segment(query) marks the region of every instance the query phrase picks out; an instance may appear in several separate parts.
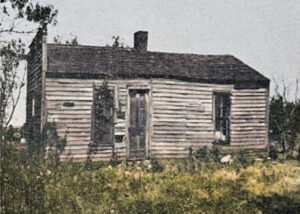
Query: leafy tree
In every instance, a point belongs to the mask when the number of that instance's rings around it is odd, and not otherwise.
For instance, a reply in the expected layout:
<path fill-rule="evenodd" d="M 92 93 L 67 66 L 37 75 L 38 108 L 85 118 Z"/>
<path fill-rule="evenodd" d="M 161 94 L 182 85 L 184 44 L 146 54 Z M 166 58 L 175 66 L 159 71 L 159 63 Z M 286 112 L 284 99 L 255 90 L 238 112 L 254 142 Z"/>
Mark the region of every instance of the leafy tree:
<path fill-rule="evenodd" d="M 270 107 L 270 122 L 271 138 L 279 142 L 282 148 L 282 152 L 284 153 L 289 151 L 295 149 L 295 145 L 296 143 L 297 137 L 300 133 L 300 101 L 297 97 L 298 90 L 296 86 L 295 101 L 288 101 L 286 94 L 286 88 L 284 85 L 283 93 L 279 93 L 276 89 L 277 94 L 271 98 Z M 298 85 L 298 81 L 296 81 L 296 85 Z"/>
<path fill-rule="evenodd" d="M 68 39 L 64 41 L 66 42 L 62 42 L 62 37 L 58 35 L 56 36 L 54 36 L 53 41 L 56 44 L 63 44 L 72 46 L 76 46 L 79 45 L 78 38 L 77 36 L 73 36 L 71 33 L 71 37 L 72 37 L 69 41 Z"/>
<path fill-rule="evenodd" d="M 112 46 L 113 47 L 115 48 L 120 47 L 124 47 L 124 46 L 123 42 L 120 42 L 120 36 L 113 36 L 112 39 L 114 40 Z"/>
<path fill-rule="evenodd" d="M 118 48 L 122 48 L 126 49 L 130 47 L 129 46 L 125 44 L 122 40 L 124 39 L 119 36 L 112 36 L 113 43 L 111 45 L 107 44 L 106 43 L 106 47 Z"/>
<path fill-rule="evenodd" d="M 56 24 L 57 9 L 56 11 L 51 4 L 44 6 L 34 2 L 31 0 L 0 0 L 0 76 L 0 139 L 2 139 L 4 128 L 8 126 L 11 120 L 20 97 L 21 90 L 24 86 L 25 78 L 20 79 L 18 73 L 21 61 L 25 60 L 26 42 L 25 38 L 37 32 L 38 28 L 46 28 L 46 24 Z"/>
<path fill-rule="evenodd" d="M 22 130 L 20 128 L 16 128 L 11 125 L 9 125 L 6 129 L 5 133 L 5 137 L 6 141 L 12 142 L 16 142 L 20 141 L 20 139 L 22 135 Z"/>
<path fill-rule="evenodd" d="M 43 213 L 44 200 L 44 180 L 40 178 L 41 174 L 45 174 L 45 166 L 42 164 L 44 160 L 42 155 L 29 153 L 26 149 L 18 149 L 13 143 L 18 136 L 15 136 L 16 131 L 13 127 L 9 125 L 20 97 L 21 90 L 25 84 L 25 78 L 20 78 L 20 68 L 26 58 L 27 37 L 32 37 L 40 27 L 45 29 L 47 24 L 56 24 L 56 19 L 57 11 L 50 5 L 43 6 L 38 3 L 34 3 L 33 0 L 0 0 L 0 143 L 0 163 L 1 209 L 1 213 Z M 13 194 L 10 190 L 16 190 Z"/>

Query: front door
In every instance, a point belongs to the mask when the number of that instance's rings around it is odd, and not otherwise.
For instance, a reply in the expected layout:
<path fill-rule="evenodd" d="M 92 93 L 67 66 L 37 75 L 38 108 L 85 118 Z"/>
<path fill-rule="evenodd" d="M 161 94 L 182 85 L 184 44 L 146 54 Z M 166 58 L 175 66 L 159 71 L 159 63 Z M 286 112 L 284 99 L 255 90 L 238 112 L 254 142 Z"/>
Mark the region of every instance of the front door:
<path fill-rule="evenodd" d="M 148 90 L 133 90 L 133 89 L 129 91 L 130 101 L 130 114 L 129 131 L 128 129 L 129 137 L 129 158 L 134 159 L 143 159 L 146 157 L 147 139 L 147 128 L 148 128 L 147 124 L 149 108 L 148 107 Z"/>

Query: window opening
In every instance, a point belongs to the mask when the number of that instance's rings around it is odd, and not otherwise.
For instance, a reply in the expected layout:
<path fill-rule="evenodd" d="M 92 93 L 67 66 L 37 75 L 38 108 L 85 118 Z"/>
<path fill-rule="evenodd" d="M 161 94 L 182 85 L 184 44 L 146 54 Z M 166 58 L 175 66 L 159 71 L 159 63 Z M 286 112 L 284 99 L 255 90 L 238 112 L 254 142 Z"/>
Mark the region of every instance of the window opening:
<path fill-rule="evenodd" d="M 65 107 L 74 107 L 75 106 L 74 102 L 64 102 L 63 105 Z"/>
<path fill-rule="evenodd" d="M 230 99 L 230 94 L 228 93 L 215 92 L 214 95 L 214 113 L 215 129 L 215 133 L 216 141 L 229 143 L 230 139 L 230 104 L 231 106 Z"/>
<path fill-rule="evenodd" d="M 35 116 L 35 100 L 36 99 L 32 98 L 32 116 Z"/>

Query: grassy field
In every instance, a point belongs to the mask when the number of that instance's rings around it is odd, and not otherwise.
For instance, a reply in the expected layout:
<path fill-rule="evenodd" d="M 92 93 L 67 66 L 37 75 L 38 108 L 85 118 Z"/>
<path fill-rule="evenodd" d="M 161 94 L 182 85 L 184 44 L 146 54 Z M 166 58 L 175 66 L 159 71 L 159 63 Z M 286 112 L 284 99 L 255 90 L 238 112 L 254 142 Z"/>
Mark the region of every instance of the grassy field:
<path fill-rule="evenodd" d="M 70 166 L 62 167 L 61 172 L 46 185 L 46 207 L 54 213 L 60 212 L 65 213 L 295 213 L 300 212 L 300 163 L 291 161 L 283 163 L 274 162 L 258 163 L 247 166 L 243 166 L 239 164 L 227 165 L 213 163 L 200 165 L 192 161 L 153 163 L 144 162 L 132 164 L 125 164 L 114 167 L 106 167 L 98 169 L 95 165 L 89 169 L 78 166 L 77 170 Z M 166 165 L 166 169 L 162 169 L 160 164 Z"/>
<path fill-rule="evenodd" d="M 104 165 L 100 163 L 39 163 L 18 163 L 11 161 L 2 169 L 1 186 L 1 206 L 3 213 L 138 213 L 300 213 L 300 162 L 294 161 L 277 162 L 269 160 L 260 160 L 250 164 L 236 162 L 231 164 L 211 163 L 203 163 L 193 160 L 168 160 L 161 161 L 125 162 L 114 165 Z"/>

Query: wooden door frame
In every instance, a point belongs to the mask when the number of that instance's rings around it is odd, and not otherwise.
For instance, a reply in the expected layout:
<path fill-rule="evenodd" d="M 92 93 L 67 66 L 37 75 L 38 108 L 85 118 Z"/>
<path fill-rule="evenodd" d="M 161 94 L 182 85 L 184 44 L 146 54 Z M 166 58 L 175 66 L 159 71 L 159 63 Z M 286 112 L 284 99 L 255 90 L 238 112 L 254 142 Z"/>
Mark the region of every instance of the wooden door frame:
<path fill-rule="evenodd" d="M 151 90 L 150 85 L 146 84 L 148 85 L 143 85 L 127 86 L 127 99 L 126 118 L 126 127 L 125 131 L 126 141 L 126 148 L 127 152 L 126 153 L 128 159 L 130 156 L 130 150 L 129 143 L 130 145 L 129 131 L 128 131 L 130 124 L 130 93 L 129 95 L 130 90 L 143 90 L 147 91 L 146 96 L 147 110 L 148 108 L 147 115 L 146 131 L 145 136 L 145 159 L 149 159 L 150 139 L 151 135 L 150 131 L 151 123 L 151 116 L 152 108 L 150 104 L 151 100 Z"/>

